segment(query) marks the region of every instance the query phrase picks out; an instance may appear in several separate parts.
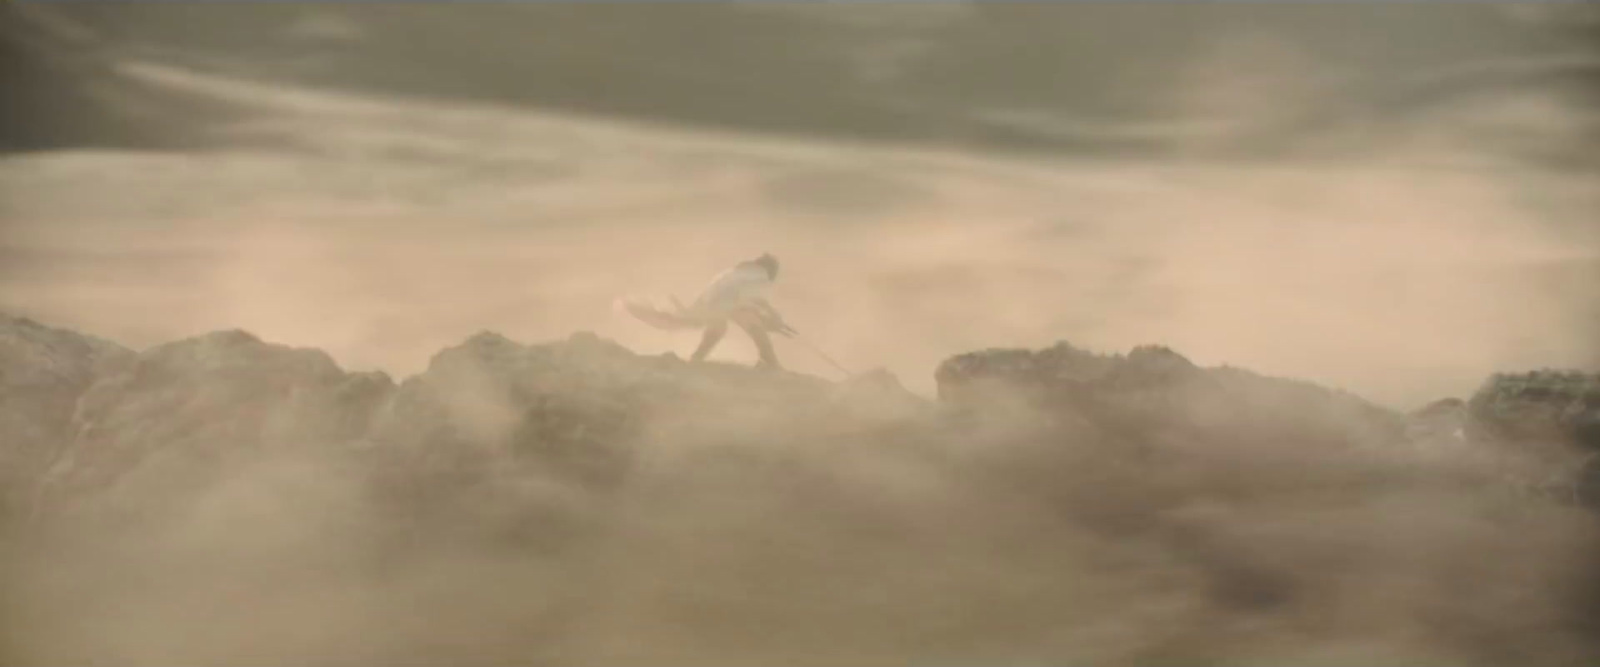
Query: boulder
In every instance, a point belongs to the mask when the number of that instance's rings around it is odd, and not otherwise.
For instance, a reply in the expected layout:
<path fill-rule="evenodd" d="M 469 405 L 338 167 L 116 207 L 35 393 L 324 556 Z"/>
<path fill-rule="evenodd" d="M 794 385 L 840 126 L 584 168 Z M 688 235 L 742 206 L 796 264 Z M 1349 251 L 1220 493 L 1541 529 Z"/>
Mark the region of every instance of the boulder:
<path fill-rule="evenodd" d="M 345 373 L 322 351 L 267 343 L 248 333 L 236 330 L 211 333 L 155 347 L 128 359 L 82 392 L 71 426 L 71 435 L 60 443 L 61 451 L 42 481 L 43 501 L 52 505 L 90 504 L 138 510 L 146 497 L 167 497 L 203 486 L 217 469 L 232 460 L 283 455 L 352 444 L 364 435 L 373 412 L 393 393 L 393 383 L 384 373 Z"/>
<path fill-rule="evenodd" d="M 28 504 L 44 471 L 62 452 L 63 446 L 74 438 L 80 397 L 98 379 L 116 372 L 130 363 L 135 353 L 112 343 L 66 330 L 48 327 L 28 319 L 0 314 L 0 443 L 0 490 L 0 506 L 13 511 Z"/>
<path fill-rule="evenodd" d="M 1600 424 L 1600 374 L 1546 369 L 1521 373 L 1499 373 L 1488 378 L 1466 403 L 1471 437 L 1480 439 L 1514 443 L 1556 443 L 1576 445 L 1600 450 L 1596 424 Z"/>

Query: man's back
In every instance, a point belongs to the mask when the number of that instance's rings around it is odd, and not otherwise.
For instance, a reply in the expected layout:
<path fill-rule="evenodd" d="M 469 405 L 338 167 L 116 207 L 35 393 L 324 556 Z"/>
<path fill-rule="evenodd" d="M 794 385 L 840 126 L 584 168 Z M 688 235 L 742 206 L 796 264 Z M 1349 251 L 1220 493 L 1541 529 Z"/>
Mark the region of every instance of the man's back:
<path fill-rule="evenodd" d="M 707 287 L 689 307 L 691 313 L 708 316 L 723 316 L 763 298 L 774 283 L 767 268 L 756 262 L 750 261 L 742 263 L 715 276 Z"/>
<path fill-rule="evenodd" d="M 781 368 L 767 333 L 768 329 L 786 334 L 792 331 L 765 300 L 765 295 L 772 285 L 778 273 L 778 260 L 769 253 L 756 259 L 744 262 L 716 276 L 690 307 L 680 313 L 689 321 L 703 322 L 706 328 L 700 345 L 691 357 L 693 361 L 702 361 L 722 338 L 730 321 L 736 324 L 748 334 L 756 345 L 760 356 L 759 367 Z"/>

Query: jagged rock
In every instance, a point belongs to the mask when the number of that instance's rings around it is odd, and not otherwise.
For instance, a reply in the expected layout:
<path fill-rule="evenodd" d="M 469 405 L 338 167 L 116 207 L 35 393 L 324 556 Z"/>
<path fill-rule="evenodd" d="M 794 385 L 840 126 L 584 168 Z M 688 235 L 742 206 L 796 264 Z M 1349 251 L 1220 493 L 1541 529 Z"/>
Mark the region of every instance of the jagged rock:
<path fill-rule="evenodd" d="M 1266 377 L 1235 368 L 1202 369 L 1172 350 L 1159 346 L 1138 346 L 1125 355 L 1097 355 L 1064 342 L 1043 350 L 989 350 L 956 356 L 943 363 L 935 373 L 941 399 L 958 407 L 973 408 L 995 400 L 1018 400 L 1059 419 L 1065 417 L 1092 424 L 1103 432 L 1138 442 L 1291 441 L 1302 447 L 1379 445 L 1399 441 L 1405 435 L 1402 417 L 1351 395 L 1302 382 Z"/>
<path fill-rule="evenodd" d="M 380 462 L 379 490 L 392 504 L 416 507 L 418 513 L 465 512 L 502 525 L 488 529 L 508 534 L 535 533 L 547 536 L 582 521 L 575 497 L 604 492 L 623 482 L 640 458 L 729 444 L 749 445 L 752 433 L 795 433 L 835 419 L 845 411 L 833 401 L 832 384 L 813 377 L 720 364 L 690 364 L 671 355 L 642 356 L 587 332 L 545 344 L 523 345 L 491 332 L 482 332 L 435 355 L 424 372 L 404 381 L 378 417 L 368 438 Z"/>
<path fill-rule="evenodd" d="M 1596 425 L 1600 423 L 1600 373 L 1585 373 L 1574 371 L 1542 370 L 1515 374 L 1502 373 L 1491 376 L 1467 402 L 1469 437 L 1504 442 L 1573 444 L 1600 449 Z"/>
<path fill-rule="evenodd" d="M 537 455 L 527 447 L 553 447 L 584 442 L 617 444 L 636 435 L 641 422 L 656 416 L 689 419 L 698 415 L 746 411 L 759 405 L 794 408 L 794 399 L 821 403 L 828 383 L 812 378 L 718 365 L 691 365 L 672 357 L 644 357 L 591 334 L 579 333 L 564 341 L 528 347 L 486 331 L 436 355 L 425 372 L 404 382 L 374 434 L 373 439 L 394 445 L 496 453 L 513 457 Z"/>
<path fill-rule="evenodd" d="M 29 319 L 0 315 L 0 443 L 0 490 L 0 509 L 25 503 L 40 475 L 65 442 L 71 440 L 80 395 L 97 379 L 130 362 L 134 353 L 110 342 L 39 324 Z"/>
<path fill-rule="evenodd" d="M 1452 447 L 1466 443 L 1466 424 L 1467 414 L 1465 402 L 1457 398 L 1447 398 L 1436 401 L 1406 415 L 1405 435 L 1409 442 L 1428 447 Z"/>
<path fill-rule="evenodd" d="M 206 479 L 205 473 L 219 463 L 234 458 L 351 443 L 365 434 L 371 414 L 393 391 L 393 382 L 383 373 L 344 373 L 325 352 L 267 343 L 244 331 L 217 332 L 163 345 L 138 354 L 118 372 L 102 378 L 82 395 L 73 424 L 74 432 L 47 475 L 45 492 L 52 501 L 69 502 L 78 497 L 103 496 L 104 501 L 168 488 L 176 493 Z"/>
<path fill-rule="evenodd" d="M 1532 372 L 1496 374 L 1488 378 L 1462 407 L 1459 418 L 1466 440 L 1496 452 L 1507 461 L 1521 463 L 1522 486 L 1530 493 L 1570 501 L 1593 510 L 1600 510 L 1600 374 L 1546 369 Z"/>
<path fill-rule="evenodd" d="M 90 385 L 86 377 L 62 393 L 76 408 L 65 413 L 60 427 L 43 437 L 60 448 L 37 488 L 36 507 L 138 507 L 201 489 L 230 464 L 299 452 L 357 456 L 369 467 L 380 494 L 398 491 L 425 505 L 529 505 L 548 506 L 553 494 L 602 490 L 619 484 L 641 453 L 749 444 L 753 433 L 765 439 L 824 437 L 875 428 L 930 407 L 882 372 L 840 386 L 814 377 L 721 364 L 689 364 L 671 355 L 642 356 L 586 332 L 543 345 L 523 345 L 486 331 L 436 355 L 424 372 L 396 385 L 383 373 L 345 373 L 324 352 L 267 343 L 244 331 L 218 331 L 125 356 L 125 362 Z"/>

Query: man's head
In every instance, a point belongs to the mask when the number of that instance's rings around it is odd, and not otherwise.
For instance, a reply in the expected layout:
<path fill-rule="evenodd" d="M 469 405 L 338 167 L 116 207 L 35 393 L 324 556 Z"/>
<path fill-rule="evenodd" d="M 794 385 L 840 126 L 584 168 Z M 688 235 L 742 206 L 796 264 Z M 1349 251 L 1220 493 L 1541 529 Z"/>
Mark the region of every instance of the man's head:
<path fill-rule="evenodd" d="M 765 253 L 752 262 L 758 265 L 765 269 L 770 279 L 775 280 L 778 274 L 779 267 L 779 263 L 776 257 L 769 253 Z"/>

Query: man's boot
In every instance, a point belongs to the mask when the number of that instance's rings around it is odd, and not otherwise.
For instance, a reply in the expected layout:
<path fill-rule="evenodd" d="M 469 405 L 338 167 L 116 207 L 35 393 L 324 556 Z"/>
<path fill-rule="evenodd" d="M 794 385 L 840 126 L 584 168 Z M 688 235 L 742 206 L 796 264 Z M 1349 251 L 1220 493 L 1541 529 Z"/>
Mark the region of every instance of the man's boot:
<path fill-rule="evenodd" d="M 757 347 L 759 358 L 756 368 L 767 370 L 781 370 L 782 366 L 779 362 L 770 338 L 762 326 L 741 322 L 738 325 L 749 335 Z"/>

